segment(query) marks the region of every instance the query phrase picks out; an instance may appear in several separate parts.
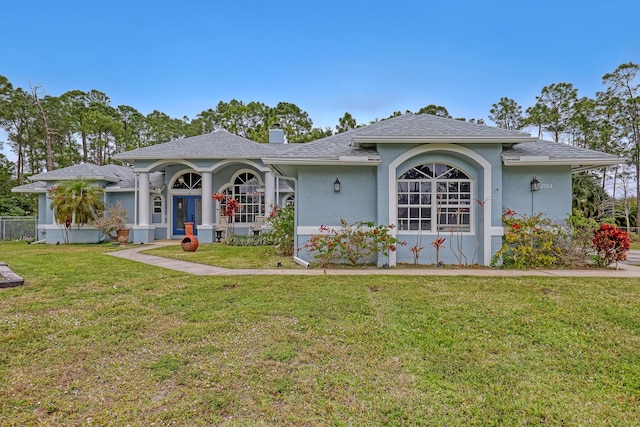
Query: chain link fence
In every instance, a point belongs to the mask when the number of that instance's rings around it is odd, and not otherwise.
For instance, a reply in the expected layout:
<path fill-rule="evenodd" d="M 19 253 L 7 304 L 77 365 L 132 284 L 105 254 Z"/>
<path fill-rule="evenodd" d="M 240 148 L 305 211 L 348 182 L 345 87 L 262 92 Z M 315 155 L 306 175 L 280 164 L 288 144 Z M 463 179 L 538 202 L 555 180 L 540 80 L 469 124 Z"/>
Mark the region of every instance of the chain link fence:
<path fill-rule="evenodd" d="M 36 237 L 37 227 L 37 217 L 31 216 L 0 216 L 0 240 L 32 239 Z"/>

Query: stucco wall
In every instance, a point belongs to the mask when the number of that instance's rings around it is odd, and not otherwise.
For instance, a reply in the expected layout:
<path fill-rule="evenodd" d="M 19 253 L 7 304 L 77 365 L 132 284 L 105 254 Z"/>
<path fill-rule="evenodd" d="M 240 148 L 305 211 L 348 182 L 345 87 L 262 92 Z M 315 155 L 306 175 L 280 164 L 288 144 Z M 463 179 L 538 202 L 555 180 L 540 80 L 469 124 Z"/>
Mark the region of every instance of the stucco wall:
<path fill-rule="evenodd" d="M 312 261 L 311 255 L 303 246 L 312 235 L 318 233 L 320 225 L 331 227 L 339 227 L 342 218 L 350 224 L 359 221 L 376 221 L 376 171 L 374 167 L 366 166 L 303 166 L 299 168 L 298 179 L 298 190 L 296 196 L 296 207 L 298 219 L 297 239 L 296 246 L 299 250 L 296 255 L 307 261 Z M 339 193 L 334 191 L 334 183 L 337 177 L 341 184 Z"/>
<path fill-rule="evenodd" d="M 298 183 L 300 190 L 296 196 L 296 205 L 299 210 L 299 221 L 298 226 L 306 226 L 319 227 L 320 225 L 339 226 L 341 218 L 350 223 L 358 221 L 376 221 L 376 177 L 375 168 L 360 166 L 346 166 L 342 167 L 330 166 L 308 166 L 300 168 L 298 179 Z M 334 183 L 337 177 L 341 183 L 341 192 L 334 192 Z"/>
<path fill-rule="evenodd" d="M 378 223 L 389 223 L 390 211 L 395 209 L 396 201 L 388 194 L 393 190 L 388 183 L 395 185 L 396 179 L 411 167 L 430 162 L 446 163 L 459 168 L 472 179 L 472 231 L 465 233 L 453 233 L 449 232 L 431 233 L 420 231 L 397 231 L 397 236 L 405 245 L 399 246 L 395 255 L 397 263 L 412 263 L 414 258 L 410 247 L 421 247 L 419 264 L 432 264 L 436 262 L 436 249 L 431 243 L 439 236 L 446 239 L 438 257 L 439 261 L 449 264 L 466 263 L 483 263 L 485 250 L 484 239 L 500 242 L 500 238 L 491 237 L 492 229 L 500 225 L 501 219 L 502 194 L 501 187 L 502 178 L 501 155 L 502 148 L 500 144 L 447 144 L 401 145 L 389 144 L 377 146 L 382 162 L 378 169 L 378 178 L 380 183 L 378 191 Z M 485 221 L 484 215 L 490 210 L 490 221 Z M 485 167 L 489 177 L 485 182 Z M 394 173 L 390 182 L 389 175 Z M 489 222 L 489 228 L 484 227 Z"/>
<path fill-rule="evenodd" d="M 518 215 L 534 215 L 542 212 L 547 217 L 558 223 L 564 222 L 571 213 L 572 201 L 571 176 L 570 166 L 544 166 L 528 167 L 505 167 L 503 175 L 503 208 L 515 210 Z M 535 175 L 541 185 L 541 189 L 536 192 L 530 192 L 530 182 Z"/>
<path fill-rule="evenodd" d="M 122 205 L 127 211 L 127 225 L 130 229 L 134 225 L 135 217 L 134 219 L 135 209 L 135 196 L 133 192 L 106 192 L 105 195 L 105 209 L 109 210 L 109 207 L 115 204 L 120 201 Z"/>
<path fill-rule="evenodd" d="M 422 247 L 419 262 L 423 264 L 433 264 L 436 260 L 436 252 L 431 243 L 439 236 L 447 239 L 439 254 L 439 260 L 448 264 L 480 262 L 484 263 L 501 245 L 501 216 L 503 204 L 503 174 L 501 158 L 502 148 L 500 144 L 421 144 L 379 144 L 378 149 L 382 162 L 376 167 L 301 167 L 299 174 L 299 191 L 296 197 L 299 217 L 299 247 L 303 246 L 319 225 L 337 226 L 341 217 L 350 222 L 359 220 L 372 221 L 378 224 L 388 224 L 395 221 L 396 200 L 394 195 L 396 179 L 411 167 L 430 162 L 446 163 L 462 169 L 472 180 L 472 231 L 463 233 L 440 232 L 396 231 L 398 239 L 407 244 L 399 247 L 394 256 L 397 263 L 413 263 L 413 255 L 410 250 L 412 246 Z M 341 193 L 333 193 L 333 183 L 338 176 L 342 185 Z M 310 256 L 303 251 L 299 253 L 301 258 L 309 260 Z M 380 265 L 388 260 L 377 260 Z"/>

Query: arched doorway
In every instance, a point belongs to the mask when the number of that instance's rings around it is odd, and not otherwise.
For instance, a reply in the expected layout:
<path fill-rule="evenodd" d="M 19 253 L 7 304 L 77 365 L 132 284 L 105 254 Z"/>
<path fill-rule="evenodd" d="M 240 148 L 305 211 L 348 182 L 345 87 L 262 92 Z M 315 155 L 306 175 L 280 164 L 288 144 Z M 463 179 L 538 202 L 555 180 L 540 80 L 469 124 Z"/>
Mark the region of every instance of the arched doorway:
<path fill-rule="evenodd" d="M 186 234 L 185 223 L 190 222 L 194 223 L 194 234 L 197 234 L 197 225 L 202 224 L 202 211 L 201 198 L 202 178 L 200 174 L 193 172 L 187 172 L 179 175 L 174 181 L 171 188 L 172 194 L 172 203 L 173 219 L 172 234 L 180 236 Z"/>

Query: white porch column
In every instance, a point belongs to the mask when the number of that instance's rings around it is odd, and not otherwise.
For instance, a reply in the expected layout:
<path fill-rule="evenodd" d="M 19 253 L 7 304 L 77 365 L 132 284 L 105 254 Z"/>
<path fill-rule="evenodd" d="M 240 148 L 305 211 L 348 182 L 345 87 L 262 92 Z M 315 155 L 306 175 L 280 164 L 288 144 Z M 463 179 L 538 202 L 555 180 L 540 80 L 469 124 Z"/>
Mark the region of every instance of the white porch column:
<path fill-rule="evenodd" d="M 150 192 L 149 173 L 145 172 L 140 172 L 138 176 L 139 183 L 138 190 L 139 195 L 138 198 L 139 207 L 138 216 L 138 225 L 145 226 L 149 225 L 150 219 Z"/>
<path fill-rule="evenodd" d="M 201 215 L 202 225 L 204 226 L 208 226 L 212 225 L 213 211 L 213 201 L 212 197 L 213 191 L 213 185 L 212 172 L 202 172 L 202 188 L 201 205 L 202 211 Z"/>
<path fill-rule="evenodd" d="M 275 178 L 271 172 L 265 172 L 265 213 L 268 217 L 273 207 L 277 204 L 277 200 L 275 198 Z"/>

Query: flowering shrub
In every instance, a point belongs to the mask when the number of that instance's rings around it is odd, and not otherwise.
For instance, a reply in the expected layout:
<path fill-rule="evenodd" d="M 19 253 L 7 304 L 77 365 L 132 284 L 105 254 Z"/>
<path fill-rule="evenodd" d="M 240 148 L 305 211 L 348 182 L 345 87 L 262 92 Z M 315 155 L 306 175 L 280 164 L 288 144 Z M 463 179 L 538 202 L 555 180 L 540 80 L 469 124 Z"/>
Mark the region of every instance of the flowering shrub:
<path fill-rule="evenodd" d="M 221 216 L 226 216 L 229 224 L 231 224 L 231 235 L 235 234 L 234 229 L 234 220 L 233 222 L 234 215 L 240 211 L 240 201 L 231 197 L 227 196 L 222 193 L 214 193 L 211 198 L 221 203 L 219 212 Z"/>
<path fill-rule="evenodd" d="M 627 232 L 618 228 L 614 225 L 606 224 L 602 224 L 598 229 L 594 230 L 594 237 L 592 241 L 597 253 L 595 260 L 599 266 L 607 266 L 614 262 L 622 261 L 626 259 L 626 253 L 630 247 L 630 238 Z"/>
<path fill-rule="evenodd" d="M 502 217 L 505 230 L 505 234 L 503 238 L 503 245 L 493 258 L 493 265 L 501 258 L 504 266 L 517 268 L 548 267 L 558 266 L 562 261 L 560 242 L 566 237 L 562 227 L 543 217 L 542 213 L 532 216 L 525 215 L 518 217 L 515 211 L 507 208 Z"/>
<path fill-rule="evenodd" d="M 288 256 L 293 255 L 294 247 L 294 205 L 287 205 L 282 207 L 274 206 L 266 222 L 271 228 L 270 236 L 278 253 L 284 256 Z"/>
<path fill-rule="evenodd" d="M 332 263 L 343 263 L 347 262 L 353 265 L 360 263 L 371 262 L 373 257 L 379 254 L 387 256 L 391 251 L 395 251 L 398 244 L 405 245 L 390 234 L 390 230 L 394 229 L 394 225 L 376 225 L 372 222 L 357 222 L 349 225 L 345 220 L 341 220 L 341 228 L 338 230 L 321 225 L 319 234 L 313 236 L 304 246 L 314 257 L 317 263 L 322 266 Z"/>

